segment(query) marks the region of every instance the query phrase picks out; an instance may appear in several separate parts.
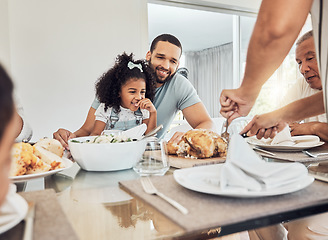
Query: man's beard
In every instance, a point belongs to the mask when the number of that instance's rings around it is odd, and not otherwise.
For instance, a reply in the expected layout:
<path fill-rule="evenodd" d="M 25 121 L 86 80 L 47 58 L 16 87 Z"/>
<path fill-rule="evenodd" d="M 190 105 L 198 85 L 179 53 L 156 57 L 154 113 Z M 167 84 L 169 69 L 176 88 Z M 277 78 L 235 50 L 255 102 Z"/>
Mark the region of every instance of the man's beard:
<path fill-rule="evenodd" d="M 169 73 L 169 75 L 164 79 L 163 80 L 159 78 L 156 71 L 158 70 L 162 70 L 164 68 L 160 67 L 156 67 L 154 70 L 156 78 L 156 82 L 160 84 L 163 84 L 168 81 L 173 77 L 174 73 L 173 74 Z M 149 62 L 150 67 L 152 65 L 151 63 L 151 59 Z"/>
<path fill-rule="evenodd" d="M 174 74 L 170 74 L 164 79 L 163 80 L 158 77 L 156 73 L 155 76 L 156 74 L 156 82 L 160 84 L 163 84 L 167 82 L 172 78 Z"/>

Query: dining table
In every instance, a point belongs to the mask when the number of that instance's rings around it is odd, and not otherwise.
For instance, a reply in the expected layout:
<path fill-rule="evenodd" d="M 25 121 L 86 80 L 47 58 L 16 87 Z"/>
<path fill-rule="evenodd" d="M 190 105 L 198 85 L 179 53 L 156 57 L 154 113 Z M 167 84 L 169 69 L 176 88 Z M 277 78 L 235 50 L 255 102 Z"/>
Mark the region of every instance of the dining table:
<path fill-rule="evenodd" d="M 165 175 L 150 177 L 156 188 L 188 208 L 189 213 L 185 215 L 180 212 L 157 196 L 145 193 L 140 183 L 140 176 L 132 169 L 118 171 L 96 172 L 83 170 L 75 161 L 72 167 L 52 175 L 19 183 L 15 183 L 19 194 L 28 200 L 39 198 L 36 207 L 45 199 L 53 195 L 57 202 L 39 209 L 35 217 L 35 239 L 42 239 L 42 234 L 46 234 L 47 228 L 38 227 L 44 220 L 43 215 L 47 214 L 47 220 L 51 226 L 58 226 L 58 232 L 52 231 L 53 239 L 80 239 L 84 240 L 95 239 L 208 239 L 227 235 L 318 214 L 328 212 L 328 183 L 316 180 L 309 186 L 301 190 L 284 195 L 252 198 L 242 198 L 216 195 L 203 193 L 184 188 L 175 181 L 173 174 L 176 168 L 171 167 Z M 23 222 L 4 234 L 0 235 L 0 239 L 22 239 L 17 236 L 17 232 L 23 232 Z M 66 231 L 66 234 L 58 235 L 61 231 Z"/>

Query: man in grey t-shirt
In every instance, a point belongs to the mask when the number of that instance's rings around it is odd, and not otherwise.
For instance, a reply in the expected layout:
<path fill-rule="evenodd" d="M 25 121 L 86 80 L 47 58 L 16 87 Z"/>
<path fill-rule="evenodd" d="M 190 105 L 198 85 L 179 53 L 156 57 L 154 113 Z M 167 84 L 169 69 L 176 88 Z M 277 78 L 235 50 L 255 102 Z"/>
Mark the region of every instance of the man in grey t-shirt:
<path fill-rule="evenodd" d="M 178 68 L 182 50 L 181 44 L 177 38 L 169 34 L 162 34 L 154 39 L 149 50 L 146 55 L 146 59 L 155 72 L 157 77 L 156 90 L 154 104 L 157 110 L 157 124 L 163 124 L 164 128 L 159 132 L 158 137 L 163 137 L 178 111 L 181 110 L 188 123 L 194 128 L 202 128 L 215 130 L 215 126 L 208 113 L 205 107 L 199 98 L 193 86 L 185 77 L 180 74 L 175 74 Z M 59 140 L 65 148 L 68 148 L 67 141 L 71 138 L 85 136 L 89 135 L 92 131 L 95 119 L 94 113 L 99 105 L 99 101 L 95 100 L 89 110 L 86 121 L 80 129 L 73 133 L 65 129 L 60 129 L 52 135 L 54 138 Z M 171 141 L 176 141 L 181 138 L 182 133 L 177 133 L 172 137 Z"/>

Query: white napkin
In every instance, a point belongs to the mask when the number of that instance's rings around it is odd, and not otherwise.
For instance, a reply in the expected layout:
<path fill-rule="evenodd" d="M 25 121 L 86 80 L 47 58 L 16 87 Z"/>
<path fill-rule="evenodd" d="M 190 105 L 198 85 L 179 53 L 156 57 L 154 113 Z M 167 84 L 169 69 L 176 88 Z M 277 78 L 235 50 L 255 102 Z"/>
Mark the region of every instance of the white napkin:
<path fill-rule="evenodd" d="M 289 128 L 288 124 L 283 130 L 278 133 L 277 134 L 272 140 L 270 144 L 273 145 L 281 145 L 290 146 L 295 144 L 293 140 L 292 139 Z"/>
<path fill-rule="evenodd" d="M 239 134 L 233 134 L 230 140 L 226 163 L 221 167 L 220 182 L 220 186 L 222 190 L 228 190 L 259 191 L 273 189 L 299 180 L 307 176 L 307 170 L 305 166 L 299 163 L 287 163 L 267 162 L 263 161 Z"/>
<path fill-rule="evenodd" d="M 122 134 L 123 135 L 132 139 L 140 139 L 143 135 L 147 129 L 147 125 L 144 123 L 142 124 L 127 130 L 123 131 Z"/>
<path fill-rule="evenodd" d="M 9 189 L 4 202 L 1 206 L 0 209 L 0 227 L 9 223 L 16 219 L 19 215 L 19 212 L 20 208 L 16 204 L 14 195 L 16 194 L 16 185 L 12 184 L 10 184 Z"/>

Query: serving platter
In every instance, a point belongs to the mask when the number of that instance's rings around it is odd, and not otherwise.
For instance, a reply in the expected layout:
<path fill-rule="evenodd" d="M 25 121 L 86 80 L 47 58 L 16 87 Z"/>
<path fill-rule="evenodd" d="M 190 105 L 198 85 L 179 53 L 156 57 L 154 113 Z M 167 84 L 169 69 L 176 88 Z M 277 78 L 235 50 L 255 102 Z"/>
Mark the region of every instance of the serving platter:
<path fill-rule="evenodd" d="M 218 157 L 199 159 L 187 157 L 183 157 L 175 155 L 167 155 L 170 167 L 179 168 L 179 169 L 184 168 L 188 168 L 198 166 L 214 164 L 224 163 L 226 159 L 226 157 Z M 161 153 L 159 149 L 156 154 L 158 154 L 159 157 L 161 157 Z"/>

